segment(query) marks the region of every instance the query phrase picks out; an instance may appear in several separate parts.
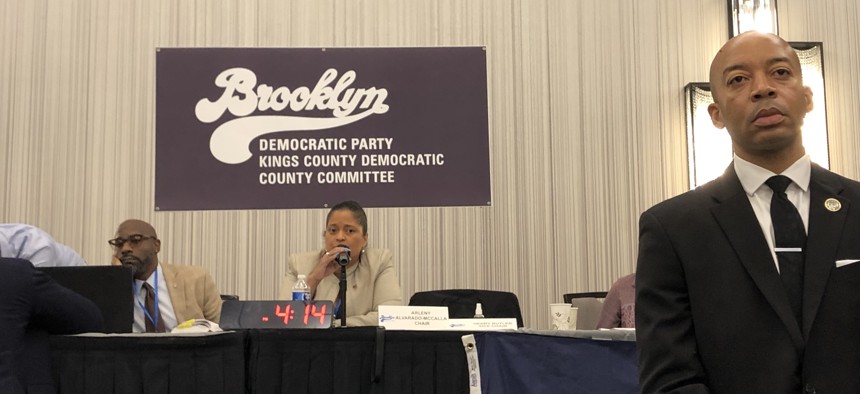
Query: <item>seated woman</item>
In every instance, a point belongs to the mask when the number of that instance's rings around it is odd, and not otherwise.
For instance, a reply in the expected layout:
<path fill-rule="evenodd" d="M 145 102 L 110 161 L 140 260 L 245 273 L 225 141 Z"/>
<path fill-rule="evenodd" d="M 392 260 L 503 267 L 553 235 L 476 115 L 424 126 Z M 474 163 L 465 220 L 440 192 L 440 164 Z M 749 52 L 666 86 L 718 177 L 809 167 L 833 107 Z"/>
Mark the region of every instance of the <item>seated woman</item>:
<path fill-rule="evenodd" d="M 347 326 L 373 326 L 378 324 L 378 305 L 403 305 L 402 296 L 398 278 L 395 273 L 392 252 L 386 249 L 367 248 L 368 236 L 367 216 L 361 206 L 355 201 L 345 201 L 334 206 L 327 215 L 326 228 L 323 234 L 325 246 L 324 250 L 291 255 L 288 261 L 288 269 L 279 294 L 279 299 L 291 299 L 291 292 L 299 274 L 305 274 L 313 300 L 330 300 L 335 302 L 335 310 L 337 314 L 340 304 L 338 299 L 340 267 L 335 260 L 336 256 L 350 248 L 350 257 L 346 271 L 347 283 L 346 308 Z M 338 318 L 335 324 L 341 323 Z"/>
<path fill-rule="evenodd" d="M 601 317 L 598 323 L 598 328 L 635 328 L 635 272 L 618 279 L 611 287 L 604 301 Z"/>

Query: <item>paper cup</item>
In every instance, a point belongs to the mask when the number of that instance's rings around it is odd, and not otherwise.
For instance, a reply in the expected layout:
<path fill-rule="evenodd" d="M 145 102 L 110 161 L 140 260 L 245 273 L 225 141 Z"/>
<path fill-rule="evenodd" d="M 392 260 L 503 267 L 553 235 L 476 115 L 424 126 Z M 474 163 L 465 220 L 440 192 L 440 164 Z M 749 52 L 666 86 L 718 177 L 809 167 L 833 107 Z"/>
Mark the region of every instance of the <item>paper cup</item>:
<path fill-rule="evenodd" d="M 551 329 L 556 330 L 569 330 L 569 317 L 571 310 L 570 304 L 564 303 L 554 303 L 550 305 L 550 325 Z"/>

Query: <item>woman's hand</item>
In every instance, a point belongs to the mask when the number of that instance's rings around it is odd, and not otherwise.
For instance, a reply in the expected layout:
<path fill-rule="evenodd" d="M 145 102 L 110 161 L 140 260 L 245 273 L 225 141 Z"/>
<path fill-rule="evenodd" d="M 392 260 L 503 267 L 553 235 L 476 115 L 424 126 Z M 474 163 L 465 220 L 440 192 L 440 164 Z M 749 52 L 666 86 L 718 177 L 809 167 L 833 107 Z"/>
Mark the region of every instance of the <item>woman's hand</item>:
<path fill-rule="evenodd" d="M 335 260 L 337 255 L 348 250 L 348 249 L 341 247 L 334 247 L 321 255 L 317 264 L 308 276 L 307 278 L 308 284 L 311 289 L 312 296 L 315 295 L 317 285 L 326 277 L 333 274 L 338 271 L 340 267 Z"/>

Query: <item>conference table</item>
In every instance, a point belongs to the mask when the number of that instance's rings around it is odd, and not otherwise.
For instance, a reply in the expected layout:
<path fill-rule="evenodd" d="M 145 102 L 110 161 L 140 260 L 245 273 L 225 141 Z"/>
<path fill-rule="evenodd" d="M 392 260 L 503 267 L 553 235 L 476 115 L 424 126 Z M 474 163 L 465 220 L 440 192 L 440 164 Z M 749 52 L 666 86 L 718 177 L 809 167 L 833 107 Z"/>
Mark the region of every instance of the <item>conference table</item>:
<path fill-rule="evenodd" d="M 59 393 L 420 393 L 468 393 L 478 382 L 470 380 L 470 365 L 467 360 L 463 336 L 471 333 L 458 331 L 388 331 L 375 327 L 329 329 L 256 329 L 203 334 L 89 334 L 51 337 L 53 377 Z M 635 392 L 635 342 L 618 336 L 595 339 L 587 332 L 545 332 L 522 330 L 515 332 L 489 332 L 473 333 L 479 356 L 483 393 L 547 392 L 564 386 L 564 392 L 587 392 L 588 387 L 626 388 L 618 392 Z"/>
<path fill-rule="evenodd" d="M 485 394 L 548 393 L 639 393 L 635 344 L 635 332 L 627 330 L 598 330 L 542 331 L 522 329 L 517 332 L 487 332 L 475 334 L 475 343 L 478 355 L 480 372 L 480 387 Z"/>
<path fill-rule="evenodd" d="M 67 336 L 51 336 L 52 367 L 53 379 L 59 393 L 85 393 L 90 394 L 113 393 L 240 393 L 245 392 L 245 334 L 241 332 L 224 332 L 216 335 L 194 334 L 178 335 L 156 334 L 86 334 Z"/>

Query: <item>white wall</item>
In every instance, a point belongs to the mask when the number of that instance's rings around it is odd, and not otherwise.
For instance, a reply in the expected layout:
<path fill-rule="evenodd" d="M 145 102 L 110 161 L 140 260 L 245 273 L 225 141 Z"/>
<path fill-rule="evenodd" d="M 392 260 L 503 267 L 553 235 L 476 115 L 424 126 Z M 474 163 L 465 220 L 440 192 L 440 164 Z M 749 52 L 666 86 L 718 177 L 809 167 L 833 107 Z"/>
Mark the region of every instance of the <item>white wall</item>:
<path fill-rule="evenodd" d="M 510 290 L 519 295 L 528 327 L 547 328 L 548 303 L 560 301 L 562 292 L 606 290 L 614 279 L 635 269 L 638 214 L 652 204 L 687 190 L 683 89 L 688 82 L 706 81 L 709 62 L 727 36 L 726 0 L 303 0 L 6 0 L 0 2 L 0 202 L 0 221 L 37 224 L 79 251 L 92 264 L 108 264 L 111 251 L 106 242 L 120 221 L 134 217 L 152 222 L 163 241 L 162 261 L 201 265 L 210 270 L 222 292 L 238 294 L 244 299 L 272 299 L 276 294 L 288 254 L 322 247 L 323 210 L 154 212 L 154 60 L 156 47 L 235 46 L 239 47 L 426 46 L 481 45 L 488 50 L 493 207 L 462 208 L 370 209 L 370 243 L 394 250 L 406 298 L 415 291 L 439 288 L 480 288 Z M 831 168 L 852 178 L 860 178 L 860 164 L 851 154 L 860 150 L 860 137 L 853 127 L 860 122 L 860 29 L 860 9 L 854 0 L 780 0 L 780 32 L 789 41 L 824 41 Z"/>

